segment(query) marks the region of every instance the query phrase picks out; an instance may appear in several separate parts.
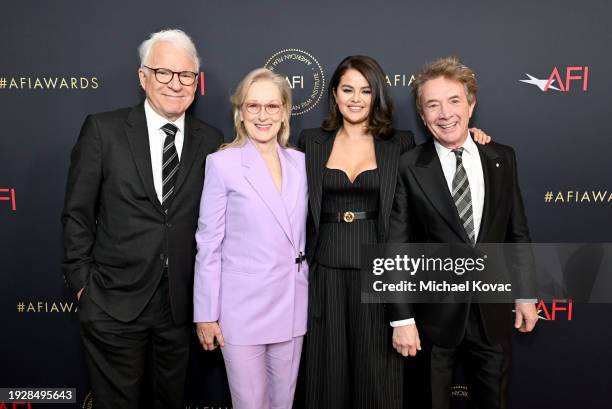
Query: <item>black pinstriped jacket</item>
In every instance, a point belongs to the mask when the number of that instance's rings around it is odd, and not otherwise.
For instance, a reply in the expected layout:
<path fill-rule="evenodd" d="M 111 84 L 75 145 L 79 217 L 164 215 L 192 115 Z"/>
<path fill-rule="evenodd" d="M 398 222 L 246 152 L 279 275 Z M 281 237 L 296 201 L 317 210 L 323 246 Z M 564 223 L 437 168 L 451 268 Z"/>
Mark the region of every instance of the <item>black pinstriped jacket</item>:
<path fill-rule="evenodd" d="M 325 131 L 321 128 L 305 129 L 300 133 L 298 141 L 298 148 L 305 153 L 309 196 L 309 208 L 307 226 L 306 256 L 309 264 L 312 263 L 317 245 L 321 210 L 323 172 L 331 152 L 337 131 Z M 378 242 L 385 242 L 389 231 L 389 219 L 393 201 L 396 184 L 399 157 L 405 152 L 415 146 L 413 132 L 396 130 L 390 139 L 375 138 L 375 152 L 380 181 L 380 189 L 378 225 Z"/>

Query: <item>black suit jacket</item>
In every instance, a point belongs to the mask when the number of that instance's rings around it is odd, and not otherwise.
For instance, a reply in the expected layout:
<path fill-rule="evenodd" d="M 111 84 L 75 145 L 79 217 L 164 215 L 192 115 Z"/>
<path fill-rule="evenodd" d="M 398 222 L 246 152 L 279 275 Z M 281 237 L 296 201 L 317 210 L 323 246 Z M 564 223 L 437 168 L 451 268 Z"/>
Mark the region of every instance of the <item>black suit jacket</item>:
<path fill-rule="evenodd" d="M 408 152 L 400 158 L 397 188 L 391 216 L 389 242 L 400 243 L 408 242 L 421 243 L 469 243 L 451 195 L 432 139 Z M 484 175 L 485 197 L 481 224 L 477 242 L 482 243 L 530 243 L 530 237 L 521 194 L 519 187 L 515 155 L 512 148 L 496 143 L 478 146 Z M 462 340 L 470 308 L 469 304 L 388 304 L 392 321 L 415 317 L 418 329 L 437 345 L 454 346 Z M 503 304 L 479 304 L 487 338 L 491 343 L 506 342 L 511 333 L 512 325 L 511 305 Z"/>
<path fill-rule="evenodd" d="M 309 208 L 307 226 L 306 256 L 309 264 L 312 263 L 318 241 L 318 235 L 321 211 L 322 189 L 323 172 L 330 156 L 337 131 L 325 131 L 321 128 L 305 129 L 300 133 L 298 141 L 298 148 L 305 153 L 309 200 Z M 388 139 L 375 138 L 375 152 L 380 181 L 380 191 L 378 225 L 379 242 L 385 242 L 389 231 L 389 217 L 391 210 L 396 183 L 398 162 L 400 155 L 414 146 L 414 135 L 409 131 L 396 130 L 392 137 Z"/>
<path fill-rule="evenodd" d="M 193 269 L 196 249 L 195 234 L 203 183 L 206 156 L 216 150 L 223 141 L 221 132 L 189 115 L 185 119 L 185 137 L 172 201 L 166 214 L 162 208 L 154 189 L 148 134 L 144 105 L 87 116 L 77 142 L 72 151 L 64 207 L 62 216 L 64 249 L 63 268 L 66 282 L 75 293 L 81 289 L 100 307 L 113 318 L 125 322 L 135 319 L 146 306 L 161 279 L 166 257 L 169 261 L 168 275 L 172 310 L 174 321 L 180 323 L 192 320 Z"/>

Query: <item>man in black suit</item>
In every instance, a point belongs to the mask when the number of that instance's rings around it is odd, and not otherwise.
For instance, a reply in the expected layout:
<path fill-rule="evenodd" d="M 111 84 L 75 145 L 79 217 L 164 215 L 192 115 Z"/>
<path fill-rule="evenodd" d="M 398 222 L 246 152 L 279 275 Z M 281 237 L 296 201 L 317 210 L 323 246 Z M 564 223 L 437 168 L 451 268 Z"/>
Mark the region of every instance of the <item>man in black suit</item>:
<path fill-rule="evenodd" d="M 178 408 L 182 405 L 192 318 L 192 302 L 195 237 L 206 155 L 216 150 L 223 141 L 222 133 L 186 113 L 195 96 L 200 61 L 192 40 L 181 30 L 165 30 L 151 35 L 139 48 L 141 63 L 139 78 L 147 99 L 138 106 L 87 116 L 72 154 L 62 219 L 64 232 L 64 255 L 63 266 L 66 282 L 78 297 L 82 339 L 96 408 L 137 408 L 145 366 L 151 368 L 153 385 L 153 404 L 155 408 Z"/>
<path fill-rule="evenodd" d="M 400 159 L 397 187 L 391 217 L 389 242 L 438 243 L 530 243 L 530 238 L 517 176 L 515 155 L 512 148 L 500 144 L 476 145 L 469 136 L 468 124 L 475 106 L 477 87 L 474 72 L 453 57 L 438 60 L 426 66 L 419 74 L 413 85 L 417 110 L 434 138 L 403 155 Z M 394 329 L 393 345 L 403 356 L 415 356 L 421 348 L 421 337 L 429 366 L 423 376 L 430 376 L 432 408 L 450 408 L 450 392 L 455 362 L 462 360 L 470 384 L 473 407 L 491 409 L 504 408 L 509 369 L 512 319 L 512 306 L 505 304 L 389 304 L 390 319 L 405 324 Z M 516 300 L 514 326 L 521 332 L 530 332 L 538 320 L 534 300 Z"/>

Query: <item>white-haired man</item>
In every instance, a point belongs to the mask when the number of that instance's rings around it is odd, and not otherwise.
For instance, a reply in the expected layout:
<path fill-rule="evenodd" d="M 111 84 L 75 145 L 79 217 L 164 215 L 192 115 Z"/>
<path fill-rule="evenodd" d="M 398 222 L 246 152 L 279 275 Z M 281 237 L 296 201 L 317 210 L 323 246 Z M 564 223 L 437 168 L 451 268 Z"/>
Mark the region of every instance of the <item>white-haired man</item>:
<path fill-rule="evenodd" d="M 154 408 L 178 408 L 182 406 L 192 317 L 192 291 L 195 250 L 195 237 L 206 155 L 216 150 L 223 141 L 221 132 L 185 113 L 195 97 L 199 67 L 197 51 L 189 36 L 179 30 L 165 30 L 153 34 L 139 48 L 141 63 L 138 75 L 147 99 L 138 106 L 87 116 L 72 153 L 62 220 L 64 232 L 64 256 L 63 265 L 66 282 L 78 297 L 82 339 L 96 408 L 136 408 L 145 367 L 152 369 Z"/>

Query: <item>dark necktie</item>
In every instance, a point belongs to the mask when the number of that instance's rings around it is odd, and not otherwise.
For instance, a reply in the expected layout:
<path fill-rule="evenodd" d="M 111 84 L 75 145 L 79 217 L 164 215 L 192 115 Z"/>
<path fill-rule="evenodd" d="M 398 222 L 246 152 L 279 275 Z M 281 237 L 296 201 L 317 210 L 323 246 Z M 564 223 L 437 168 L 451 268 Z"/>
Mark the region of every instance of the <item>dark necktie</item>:
<path fill-rule="evenodd" d="M 175 136 L 178 129 L 175 125 L 168 123 L 161 128 L 166 135 L 164 143 L 162 159 L 162 206 L 166 211 L 168 208 L 173 194 L 176 176 L 179 166 L 179 159 L 175 144 Z"/>
<path fill-rule="evenodd" d="M 456 171 L 452 183 L 452 196 L 464 229 L 468 237 L 471 244 L 475 244 L 475 235 L 472 206 L 472 201 L 468 177 L 462 162 L 462 156 L 463 148 L 459 148 L 452 151 L 456 157 Z"/>

